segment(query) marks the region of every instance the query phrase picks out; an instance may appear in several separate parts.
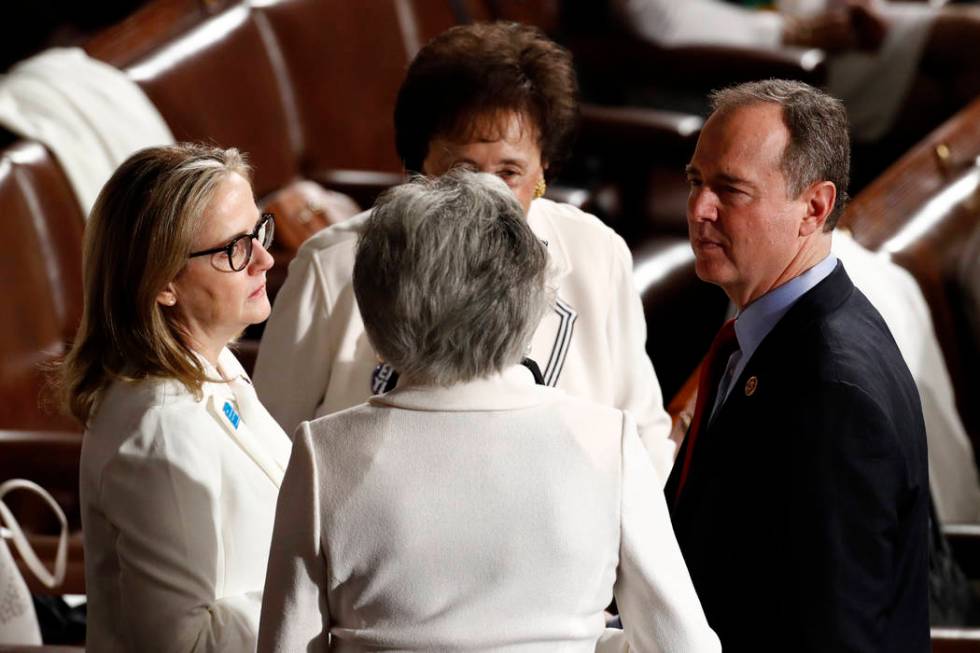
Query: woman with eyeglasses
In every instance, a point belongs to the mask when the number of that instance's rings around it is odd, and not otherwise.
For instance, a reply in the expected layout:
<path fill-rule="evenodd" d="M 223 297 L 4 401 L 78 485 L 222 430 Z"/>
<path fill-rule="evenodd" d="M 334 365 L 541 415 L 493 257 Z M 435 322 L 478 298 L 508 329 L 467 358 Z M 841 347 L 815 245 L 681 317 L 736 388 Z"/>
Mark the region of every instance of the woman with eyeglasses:
<path fill-rule="evenodd" d="M 85 427 L 81 458 L 80 484 L 88 602 L 88 650 L 110 653 L 120 651 L 253 651 L 278 491 L 290 451 L 290 440 L 257 400 L 249 378 L 227 346 L 246 326 L 265 320 L 271 310 L 265 287 L 274 227 L 272 214 L 260 215 L 254 202 L 248 168 L 238 152 L 188 144 L 142 150 L 123 163 L 101 191 L 86 228 L 83 259 L 84 309 L 78 335 L 60 370 L 61 402 Z"/>

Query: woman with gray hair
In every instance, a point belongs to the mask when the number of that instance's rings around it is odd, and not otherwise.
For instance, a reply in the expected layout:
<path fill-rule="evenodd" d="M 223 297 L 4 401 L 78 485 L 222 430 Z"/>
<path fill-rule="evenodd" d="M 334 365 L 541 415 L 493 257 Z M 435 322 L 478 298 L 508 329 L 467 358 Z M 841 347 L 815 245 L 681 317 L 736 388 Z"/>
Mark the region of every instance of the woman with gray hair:
<path fill-rule="evenodd" d="M 278 504 L 259 635 L 259 651 L 382 650 L 566 650 L 710 651 L 721 649 L 704 616 L 670 526 L 659 479 L 628 414 L 537 384 L 520 361 L 549 299 L 547 251 L 525 222 L 522 208 L 504 183 L 491 175 L 454 171 L 437 180 L 420 179 L 387 192 L 378 202 L 358 242 L 352 284 L 372 346 L 402 374 L 396 389 L 361 405 L 300 425 Z M 627 631 L 604 631 L 603 611 L 615 594 Z"/>

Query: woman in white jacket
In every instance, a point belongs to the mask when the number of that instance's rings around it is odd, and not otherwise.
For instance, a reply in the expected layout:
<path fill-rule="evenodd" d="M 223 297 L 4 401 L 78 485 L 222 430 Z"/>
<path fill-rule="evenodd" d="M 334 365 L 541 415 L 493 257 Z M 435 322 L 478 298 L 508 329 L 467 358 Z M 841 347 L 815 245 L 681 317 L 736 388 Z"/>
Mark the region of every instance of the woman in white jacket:
<path fill-rule="evenodd" d="M 519 200 L 531 229 L 546 244 L 558 299 L 537 326 L 528 356 L 538 363 L 546 385 L 560 388 L 570 394 L 632 412 L 648 454 L 666 478 L 674 459 L 670 417 L 665 411 L 659 382 L 645 348 L 647 327 L 640 298 L 633 283 L 631 255 L 623 239 L 594 216 L 544 197 L 546 178 L 568 154 L 577 116 L 576 79 L 571 55 L 534 27 L 512 23 L 481 23 L 453 27 L 426 44 L 411 63 L 399 92 L 394 116 L 397 150 L 408 171 L 436 177 L 457 166 L 500 176 Z M 397 369 L 385 360 L 381 364 L 365 333 L 351 285 L 354 244 L 368 217 L 365 213 L 311 236 L 296 254 L 265 329 L 255 369 L 255 382 L 260 397 L 280 424 L 291 435 L 302 421 L 350 408 L 395 386 Z"/>
<path fill-rule="evenodd" d="M 352 281 L 370 343 L 401 372 L 397 388 L 364 404 L 300 425 L 278 505 L 259 634 L 259 651 L 592 651 L 596 649 L 711 653 L 721 649 L 704 616 L 676 542 L 661 491 L 662 481 L 646 454 L 630 414 L 536 383 L 531 372 L 519 364 L 549 300 L 546 247 L 526 224 L 521 206 L 503 182 L 490 175 L 457 171 L 435 180 L 421 180 L 389 190 L 368 218 L 357 248 Z M 603 611 L 615 594 L 627 631 L 604 631 Z"/>
<path fill-rule="evenodd" d="M 66 408 L 86 427 L 82 446 L 80 480 L 88 604 L 88 650 L 110 653 L 125 651 L 246 651 L 254 648 L 275 503 L 291 443 L 258 401 L 247 375 L 225 345 L 248 325 L 264 320 L 271 309 L 265 291 L 265 273 L 274 263 L 266 248 L 271 244 L 274 226 L 271 214 L 259 215 L 248 179 L 249 171 L 237 151 L 180 145 L 139 151 L 121 165 L 100 193 L 86 228 L 84 247 L 84 312 L 76 340 L 61 369 L 61 390 Z"/>

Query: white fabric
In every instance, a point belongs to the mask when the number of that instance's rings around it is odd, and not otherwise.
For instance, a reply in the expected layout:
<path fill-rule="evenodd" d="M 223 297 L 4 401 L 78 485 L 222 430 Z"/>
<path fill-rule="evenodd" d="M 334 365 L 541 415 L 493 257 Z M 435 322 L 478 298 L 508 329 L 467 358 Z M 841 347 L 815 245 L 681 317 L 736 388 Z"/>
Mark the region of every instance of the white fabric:
<path fill-rule="evenodd" d="M 107 653 L 126 651 L 239 652 L 254 649 L 276 499 L 292 443 L 260 404 L 235 356 L 225 348 L 219 358 L 220 371 L 232 382 L 207 382 L 198 400 L 182 384 L 171 380 L 149 380 L 138 383 L 116 382 L 108 391 L 85 434 L 82 447 L 80 488 L 88 602 L 87 649 Z"/>
<path fill-rule="evenodd" d="M 602 635 L 601 651 L 720 652 L 719 642 L 708 626 L 675 539 L 661 489 L 663 481 L 649 461 L 629 415 L 534 383 L 525 369 L 516 366 L 502 375 L 445 388 L 401 387 L 366 404 L 300 425 L 279 501 L 264 599 L 258 651 L 400 650 L 593 651 Z M 604 632 L 603 610 L 614 594 L 627 630 Z"/>
<path fill-rule="evenodd" d="M 952 384 L 932 324 L 929 309 L 915 280 L 908 272 L 890 261 L 885 254 L 875 254 L 863 248 L 844 231 L 838 230 L 833 236 L 833 253 L 840 259 L 853 282 L 868 298 L 885 320 L 914 379 L 920 396 L 927 437 L 930 485 L 940 522 L 980 522 L 980 484 L 971 443 L 956 409 Z"/>
<path fill-rule="evenodd" d="M 680 46 L 696 44 L 722 45 L 752 47 L 778 47 L 781 42 L 783 23 L 782 17 L 773 12 L 753 11 L 727 4 L 718 0 L 685 0 L 681 3 L 674 0 L 614 0 L 613 6 L 619 14 L 624 25 L 644 37 L 662 46 Z"/>
<path fill-rule="evenodd" d="M 41 645 L 42 641 L 39 626 L 29 590 L 7 545 L 4 534 L 0 534 L 0 645 Z"/>
<path fill-rule="evenodd" d="M 83 213 L 87 217 L 101 188 L 118 166 L 134 152 L 145 147 L 172 144 L 174 138 L 158 112 L 139 87 L 118 69 L 87 56 L 80 48 L 49 50 L 18 64 L 0 78 L 0 124 L 23 137 L 38 140 L 49 148 L 58 160 L 75 192 Z"/>
<path fill-rule="evenodd" d="M 830 94 L 843 100 L 847 108 L 852 132 L 858 140 L 872 141 L 882 136 L 891 126 L 910 87 L 929 34 L 936 10 L 927 6 L 904 3 L 882 2 L 876 5 L 889 26 L 879 51 L 871 53 L 855 51 L 829 55 L 827 62 L 827 89 Z M 624 24 L 641 36 L 659 44 L 670 46 L 704 44 L 773 48 L 781 44 L 784 18 L 775 12 L 759 11 L 728 5 L 719 0 L 618 0 L 614 4 Z"/>
<path fill-rule="evenodd" d="M 624 241 L 596 218 L 566 204 L 540 199 L 533 201 L 527 221 L 538 237 L 547 242 L 560 305 L 546 315 L 534 336 L 530 354 L 550 380 L 569 394 L 630 411 L 636 420 L 644 444 L 664 478 L 672 465 L 674 444 L 668 439 L 671 423 L 664 407 L 659 383 L 645 350 L 646 328 L 641 302 L 632 280 L 632 258 Z M 366 400 L 371 394 L 371 378 L 378 359 L 366 336 L 351 285 L 356 238 L 368 216 L 367 212 L 320 232 L 305 242 L 291 263 L 287 280 L 278 294 L 262 339 L 254 375 L 257 390 L 265 405 L 286 431 L 292 433 L 300 422 L 348 408 Z"/>
<path fill-rule="evenodd" d="M 21 645 L 41 645 L 42 641 L 39 626 L 30 594 L 6 543 L 8 537 L 12 540 L 22 560 L 41 583 L 51 590 L 62 583 L 66 570 L 68 530 L 66 518 L 61 508 L 49 493 L 32 481 L 20 479 L 12 479 L 0 484 L 0 582 L 0 644 Z M 16 490 L 27 490 L 40 496 L 51 508 L 60 522 L 60 534 L 53 573 L 49 572 L 38 558 L 22 530 L 19 523 L 2 499 L 9 493 Z"/>
<path fill-rule="evenodd" d="M 40 486 L 32 481 L 24 479 L 11 479 L 0 484 L 0 522 L 9 534 L 22 560 L 38 581 L 49 589 L 53 589 L 63 582 L 66 570 L 67 559 L 68 529 L 67 519 L 61 507 L 51 495 Z M 36 494 L 49 506 L 59 522 L 60 530 L 53 571 L 47 569 L 36 554 L 16 519 L 3 500 L 7 493 L 17 490 L 25 490 Z"/>

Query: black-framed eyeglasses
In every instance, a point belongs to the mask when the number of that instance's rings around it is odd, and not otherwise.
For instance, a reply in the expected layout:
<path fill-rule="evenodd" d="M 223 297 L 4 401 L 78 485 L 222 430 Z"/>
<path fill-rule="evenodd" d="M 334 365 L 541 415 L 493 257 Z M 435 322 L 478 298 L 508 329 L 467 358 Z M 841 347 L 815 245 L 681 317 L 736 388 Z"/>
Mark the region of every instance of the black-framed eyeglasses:
<path fill-rule="evenodd" d="M 272 244 L 275 228 L 274 214 L 270 213 L 263 213 L 251 233 L 239 235 L 225 245 L 189 254 L 189 258 L 222 253 L 229 269 L 236 272 L 245 269 L 251 260 L 253 248 L 253 239 L 259 241 L 264 249 L 268 249 Z M 215 267 L 222 269 L 215 263 Z"/>

